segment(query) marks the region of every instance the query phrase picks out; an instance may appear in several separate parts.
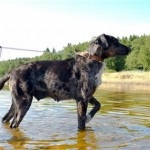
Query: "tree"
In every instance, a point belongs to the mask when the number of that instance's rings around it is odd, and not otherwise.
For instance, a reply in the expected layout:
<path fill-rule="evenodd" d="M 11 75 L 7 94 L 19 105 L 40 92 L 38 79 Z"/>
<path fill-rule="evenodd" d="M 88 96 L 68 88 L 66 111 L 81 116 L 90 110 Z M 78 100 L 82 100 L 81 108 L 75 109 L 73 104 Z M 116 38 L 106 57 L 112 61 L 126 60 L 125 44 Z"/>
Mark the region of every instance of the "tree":
<path fill-rule="evenodd" d="M 129 70 L 137 69 L 140 70 L 150 70 L 150 44 L 149 40 L 150 42 L 150 36 L 143 35 L 143 36 L 134 39 L 131 44 L 132 44 L 132 52 L 127 56 L 126 65 Z"/>
<path fill-rule="evenodd" d="M 45 52 L 46 50 L 46 52 L 50 52 L 49 48 L 46 48 Z"/>
<path fill-rule="evenodd" d="M 56 49 L 54 47 L 52 50 L 53 53 L 56 53 Z"/>
<path fill-rule="evenodd" d="M 111 70 L 120 71 L 121 71 L 125 69 L 125 57 L 123 56 L 119 56 L 111 58 L 110 58 L 106 60 L 105 61 L 107 65 L 107 69 Z"/>

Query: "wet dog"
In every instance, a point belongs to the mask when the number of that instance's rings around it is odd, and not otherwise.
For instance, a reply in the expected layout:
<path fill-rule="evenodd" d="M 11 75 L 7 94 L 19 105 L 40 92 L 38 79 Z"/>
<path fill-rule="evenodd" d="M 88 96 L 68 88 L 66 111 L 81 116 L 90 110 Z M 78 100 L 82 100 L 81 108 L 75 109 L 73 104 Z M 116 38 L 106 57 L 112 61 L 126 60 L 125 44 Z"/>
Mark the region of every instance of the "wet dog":
<path fill-rule="evenodd" d="M 103 72 L 105 66 L 104 59 L 115 56 L 120 55 L 126 55 L 129 53 L 130 49 L 126 46 L 120 43 L 115 37 L 108 35 L 103 34 L 98 36 L 95 40 L 91 42 L 87 51 L 82 53 L 78 55 L 74 58 L 58 61 L 53 61 L 49 60 L 43 61 L 38 61 L 30 63 L 25 64 L 13 70 L 9 73 L 4 76 L 0 81 L 0 90 L 4 87 L 5 82 L 9 80 L 9 88 L 11 92 L 12 99 L 12 103 L 10 108 L 6 115 L 3 117 L 2 122 L 9 122 L 11 119 L 10 127 L 14 128 L 18 127 L 20 123 L 29 109 L 31 105 L 33 97 L 34 97 L 38 100 L 48 97 L 50 97 L 57 101 L 69 99 L 75 99 L 77 104 L 78 124 L 78 129 L 84 129 L 86 123 L 90 121 L 101 106 L 99 102 L 93 97 L 93 95 L 97 88 L 101 83 L 101 76 Z M 88 103 L 93 104 L 93 108 L 88 114 L 87 112 Z"/>

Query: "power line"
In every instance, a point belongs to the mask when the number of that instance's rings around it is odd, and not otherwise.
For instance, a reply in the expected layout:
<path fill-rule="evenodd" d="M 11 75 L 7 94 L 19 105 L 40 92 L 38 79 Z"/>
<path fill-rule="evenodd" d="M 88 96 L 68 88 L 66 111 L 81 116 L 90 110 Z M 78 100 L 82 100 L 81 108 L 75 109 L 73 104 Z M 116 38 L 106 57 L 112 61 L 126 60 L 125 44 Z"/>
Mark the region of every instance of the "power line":
<path fill-rule="evenodd" d="M 18 48 L 8 47 L 4 47 L 0 46 L 0 51 L 3 51 L 1 50 L 4 49 L 8 49 L 15 50 L 26 51 L 39 52 L 43 52 L 45 51 L 37 50 L 33 49 L 35 50 L 31 49 Z M 1 53 L 1 52 L 0 52 L 0 53 Z"/>
<path fill-rule="evenodd" d="M 37 52 L 41 52 L 39 53 L 43 52 L 42 53 L 46 51 L 42 50 L 44 51 L 40 50 L 30 49 L 18 48 L 10 47 L 6 47 L 0 46 L 0 59 L 2 54 L 2 49 L 16 50 L 19 51 L 24 51 Z M 71 55 L 72 55 L 72 53 L 66 53 L 64 54 Z M 76 51 L 76 50 L 75 49 L 75 51 Z M 63 51 L 63 53 L 64 53 L 64 52 Z"/>

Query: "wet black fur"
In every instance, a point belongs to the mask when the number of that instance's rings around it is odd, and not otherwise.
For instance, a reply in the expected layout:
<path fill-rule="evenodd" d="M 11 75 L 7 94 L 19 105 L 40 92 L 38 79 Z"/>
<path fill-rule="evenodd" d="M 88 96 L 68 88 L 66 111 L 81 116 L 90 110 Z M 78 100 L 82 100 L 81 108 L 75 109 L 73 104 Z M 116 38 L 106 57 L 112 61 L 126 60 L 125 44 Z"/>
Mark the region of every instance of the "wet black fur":
<path fill-rule="evenodd" d="M 19 125 L 26 113 L 29 109 L 31 105 L 33 97 L 34 97 L 38 100 L 42 99 L 46 97 L 50 97 L 57 101 L 68 99 L 75 99 L 77 104 L 78 120 L 78 126 L 80 129 L 84 129 L 87 118 L 87 111 L 88 103 L 94 106 L 90 113 L 91 119 L 100 108 L 100 103 L 92 96 L 98 86 L 96 82 L 97 78 L 96 76 L 103 66 L 104 63 L 93 60 L 78 55 L 74 58 L 68 59 L 60 61 L 49 61 L 51 60 L 33 62 L 21 66 L 7 74 L 0 80 L 0 89 L 2 89 L 6 81 L 9 80 L 9 85 L 12 97 L 12 104 L 10 109 L 7 114 L 3 117 L 2 122 L 8 122 L 12 119 L 10 126 L 11 128 L 15 128 L 19 126 Z M 91 43 L 88 49 L 89 53 L 102 57 L 103 59 L 114 56 L 119 55 L 125 55 L 129 53 L 129 48 L 124 45 L 120 44 L 117 39 L 111 36 L 105 35 L 101 35 Z"/>

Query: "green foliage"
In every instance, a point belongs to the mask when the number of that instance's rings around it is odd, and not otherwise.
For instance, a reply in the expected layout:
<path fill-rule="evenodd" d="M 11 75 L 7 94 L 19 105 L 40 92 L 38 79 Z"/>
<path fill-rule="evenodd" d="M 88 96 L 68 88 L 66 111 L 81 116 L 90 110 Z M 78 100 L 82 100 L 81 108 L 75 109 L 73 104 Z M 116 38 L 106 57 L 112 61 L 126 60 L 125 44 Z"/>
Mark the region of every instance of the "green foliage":
<path fill-rule="evenodd" d="M 1 61 L 0 64 L 0 76 L 4 75 L 5 73 L 11 71 L 12 69 L 17 67 L 20 66 L 20 65 L 31 61 L 31 59 L 27 58 L 17 58 L 19 59 L 5 61 Z"/>
<path fill-rule="evenodd" d="M 79 52 L 85 51 L 88 47 L 89 46 L 89 42 L 82 42 L 84 43 L 80 43 L 76 45 L 72 45 L 71 43 L 67 43 L 69 44 L 65 47 L 64 48 L 62 52 L 62 56 L 63 54 L 62 58 L 65 59 L 71 57 L 73 57 L 75 54 L 77 49 L 78 53 Z"/>
<path fill-rule="evenodd" d="M 107 69 L 110 70 L 120 71 L 125 69 L 125 57 L 121 56 L 116 56 L 118 57 L 114 57 L 106 59 L 105 61 L 107 65 Z"/>
<path fill-rule="evenodd" d="M 130 54 L 131 55 L 128 55 L 126 62 L 127 69 L 132 70 L 146 70 L 144 71 L 150 70 L 150 36 L 146 36 L 144 35 L 139 38 L 134 39 L 131 43 L 132 47 L 131 45 L 132 50 Z"/>
<path fill-rule="evenodd" d="M 130 47 L 132 51 L 131 52 L 127 57 L 123 57 L 121 56 L 113 58 L 106 59 L 105 61 L 107 65 L 107 70 L 112 72 L 112 71 L 131 70 L 142 70 L 146 71 L 150 70 L 150 35 L 143 35 L 140 37 L 136 35 L 132 35 L 128 37 L 123 37 L 120 39 L 120 42 Z M 89 42 L 82 42 L 84 43 L 74 44 L 68 43 L 68 45 L 63 48 L 63 50 L 57 52 L 55 48 L 54 47 L 51 51 L 49 48 L 46 48 L 45 52 L 40 56 L 32 58 L 21 58 L 13 60 L 3 61 L 0 62 L 0 76 L 4 75 L 7 72 L 11 71 L 12 69 L 17 67 L 21 65 L 22 64 L 27 63 L 32 61 L 47 60 L 62 60 L 70 57 L 74 57 L 77 50 L 79 52 L 85 51 L 88 48 L 89 44 Z"/>

